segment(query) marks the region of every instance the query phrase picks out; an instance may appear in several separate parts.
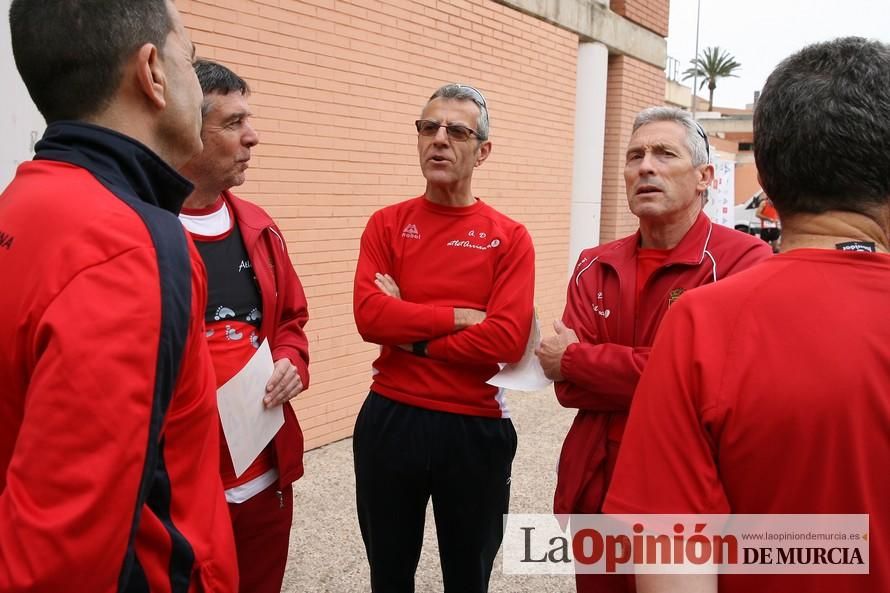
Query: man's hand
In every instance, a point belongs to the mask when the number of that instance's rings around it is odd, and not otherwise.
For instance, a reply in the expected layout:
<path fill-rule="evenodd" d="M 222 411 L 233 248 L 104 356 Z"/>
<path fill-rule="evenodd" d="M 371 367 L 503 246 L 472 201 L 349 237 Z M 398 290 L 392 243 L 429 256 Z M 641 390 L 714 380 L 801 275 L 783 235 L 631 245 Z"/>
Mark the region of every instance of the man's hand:
<path fill-rule="evenodd" d="M 375 273 L 375 284 L 381 291 L 388 295 L 397 299 L 401 299 L 400 291 L 398 286 L 392 277 L 388 274 Z"/>
<path fill-rule="evenodd" d="M 454 327 L 455 331 L 467 328 L 473 325 L 478 324 L 485 320 L 486 316 L 485 312 L 480 310 L 465 308 L 454 308 Z"/>
<path fill-rule="evenodd" d="M 295 397 L 304 389 L 299 375 L 295 367 L 288 358 L 283 358 L 274 362 L 274 368 L 273 373 L 266 386 L 266 394 L 263 400 L 267 409 L 284 403 Z"/>
<path fill-rule="evenodd" d="M 565 326 L 561 320 L 555 320 L 553 325 L 556 335 L 542 339 L 540 345 L 536 348 L 535 353 L 538 357 L 545 374 L 550 379 L 554 381 L 562 381 L 563 377 L 561 371 L 561 363 L 564 352 L 569 345 L 575 343 L 579 343 L 577 336 L 573 330 Z"/>

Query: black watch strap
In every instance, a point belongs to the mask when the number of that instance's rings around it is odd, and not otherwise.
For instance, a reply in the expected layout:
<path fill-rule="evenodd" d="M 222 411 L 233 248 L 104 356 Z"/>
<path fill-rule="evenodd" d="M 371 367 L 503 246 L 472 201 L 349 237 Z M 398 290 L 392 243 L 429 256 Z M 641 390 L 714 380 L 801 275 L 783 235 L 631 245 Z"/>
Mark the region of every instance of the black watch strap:
<path fill-rule="evenodd" d="M 413 343 L 412 347 L 412 351 L 415 355 L 423 357 L 427 356 L 426 352 L 428 341 L 424 340 L 422 341 L 418 341 Z"/>

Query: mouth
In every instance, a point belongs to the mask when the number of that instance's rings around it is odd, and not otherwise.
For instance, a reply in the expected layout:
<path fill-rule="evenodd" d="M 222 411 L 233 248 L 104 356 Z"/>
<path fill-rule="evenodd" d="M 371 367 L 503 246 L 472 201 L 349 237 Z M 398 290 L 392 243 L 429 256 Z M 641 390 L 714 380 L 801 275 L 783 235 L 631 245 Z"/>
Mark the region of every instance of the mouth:
<path fill-rule="evenodd" d="M 635 195 L 647 194 L 654 193 L 658 193 L 662 192 L 662 188 L 655 185 L 645 184 L 638 187 L 635 192 Z"/>
<path fill-rule="evenodd" d="M 447 158 L 441 155 L 434 155 L 430 157 L 426 160 L 433 162 L 434 163 L 446 163 L 451 161 Z"/>

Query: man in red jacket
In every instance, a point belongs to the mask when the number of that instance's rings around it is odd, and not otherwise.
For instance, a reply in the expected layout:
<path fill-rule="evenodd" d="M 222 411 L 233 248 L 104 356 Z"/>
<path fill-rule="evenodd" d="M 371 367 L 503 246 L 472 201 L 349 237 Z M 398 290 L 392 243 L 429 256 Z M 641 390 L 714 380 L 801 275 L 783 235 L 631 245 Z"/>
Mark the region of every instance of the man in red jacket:
<path fill-rule="evenodd" d="M 236 592 L 237 572 L 231 526 L 218 477 L 218 427 L 212 369 L 202 329 L 206 284 L 202 262 L 175 215 L 193 187 L 174 170 L 200 151 L 200 88 L 193 70 L 194 49 L 172 3 L 159 0 L 112 2 L 13 0 L 10 10 L 11 41 L 19 73 L 48 124 L 33 161 L 24 163 L 0 198 L 0 268 L 3 272 L 0 372 L 0 591 L 7 593 Z"/>
<path fill-rule="evenodd" d="M 604 508 L 610 513 L 817 515 L 826 514 L 867 514 L 868 567 L 850 564 L 745 567 L 758 574 L 680 575 L 640 575 L 640 591 L 748 593 L 847 593 L 890 591 L 890 504 L 890 316 L 890 142 L 890 44 L 850 37 L 809 45 L 781 62 L 768 77 L 754 112 L 754 148 L 759 180 L 781 216 L 783 231 L 781 253 L 762 265 L 690 295 L 667 315 L 635 397 L 624 443 Z M 816 540 L 793 541 L 792 545 L 824 553 L 848 542 Z M 843 574 L 851 568 L 867 568 L 867 573 Z"/>
<path fill-rule="evenodd" d="M 251 124 L 247 83 L 228 68 L 214 62 L 198 60 L 195 69 L 204 94 L 202 138 L 205 150 L 182 168 L 183 174 L 194 182 L 195 190 L 187 200 L 179 218 L 190 232 L 208 272 L 208 300 L 206 314 L 207 338 L 219 388 L 242 369 L 265 339 L 270 344 L 274 367 L 263 399 L 265 407 L 283 409 L 285 423 L 274 438 L 246 470 L 237 475 L 223 434 L 220 469 L 235 533 L 241 593 L 279 593 L 286 564 L 293 506 L 292 483 L 302 475 L 303 437 L 293 409 L 288 402 L 308 387 L 308 342 L 303 329 L 308 318 L 307 303 L 280 230 L 262 208 L 236 197 L 228 190 L 243 183 L 252 148 L 258 143 L 258 136 Z"/>
<path fill-rule="evenodd" d="M 651 107 L 637 115 L 626 154 L 625 179 L 629 208 L 640 219 L 639 231 L 627 237 L 582 251 L 569 283 L 563 320 L 555 323 L 556 335 L 543 340 L 537 352 L 546 375 L 555 381 L 556 396 L 562 405 L 579 411 L 565 439 L 559 463 L 554 513 L 599 513 L 614 466 L 634 390 L 645 366 L 658 326 L 669 307 L 691 289 L 731 275 L 771 256 L 768 245 L 746 234 L 711 223 L 702 211 L 706 190 L 714 175 L 706 136 L 688 112 L 666 107 Z M 632 586 L 625 577 L 612 575 L 577 575 L 578 592 L 631 590 Z"/>
<path fill-rule="evenodd" d="M 512 461 L 518 441 L 501 391 L 485 382 L 499 370 L 498 363 L 518 361 L 525 350 L 533 316 L 534 252 L 527 229 L 474 196 L 471 188 L 472 172 L 486 160 L 491 150 L 487 105 L 481 93 L 473 87 L 449 83 L 433 93 L 415 124 L 418 133 L 417 149 L 427 189 L 422 196 L 383 208 L 372 216 L 363 235 L 355 279 L 354 311 L 357 328 L 365 340 L 382 346 L 374 364 L 373 387 L 355 423 L 354 446 L 358 516 L 371 570 L 371 589 L 377 593 L 414 592 L 414 577 L 421 550 L 426 506 L 432 497 L 446 593 L 482 593 L 487 590 L 492 564 L 503 537 L 502 515 L 507 512 Z"/>

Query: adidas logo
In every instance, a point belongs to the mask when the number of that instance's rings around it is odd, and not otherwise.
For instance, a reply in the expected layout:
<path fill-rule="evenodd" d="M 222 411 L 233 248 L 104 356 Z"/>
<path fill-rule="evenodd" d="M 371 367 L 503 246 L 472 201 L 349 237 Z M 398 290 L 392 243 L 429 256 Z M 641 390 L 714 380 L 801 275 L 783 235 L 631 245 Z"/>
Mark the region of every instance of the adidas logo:
<path fill-rule="evenodd" d="M 408 224 L 401 233 L 404 238 L 416 239 L 420 239 L 420 234 L 415 224 Z"/>

